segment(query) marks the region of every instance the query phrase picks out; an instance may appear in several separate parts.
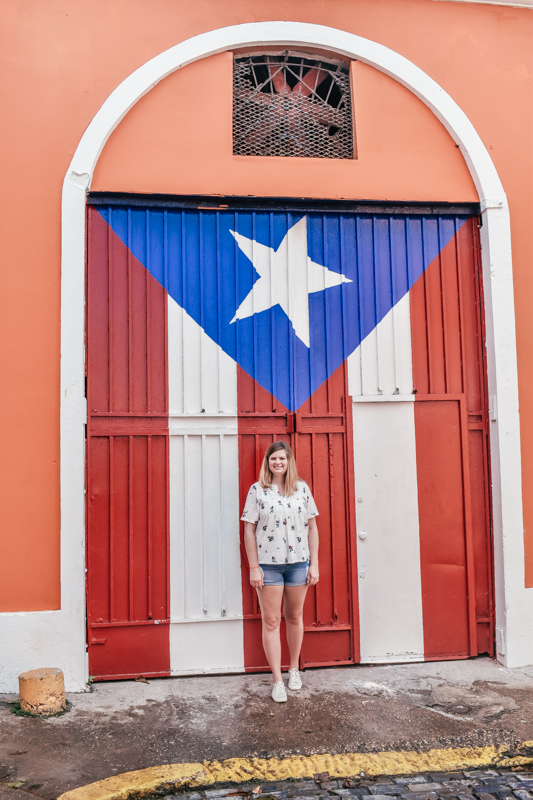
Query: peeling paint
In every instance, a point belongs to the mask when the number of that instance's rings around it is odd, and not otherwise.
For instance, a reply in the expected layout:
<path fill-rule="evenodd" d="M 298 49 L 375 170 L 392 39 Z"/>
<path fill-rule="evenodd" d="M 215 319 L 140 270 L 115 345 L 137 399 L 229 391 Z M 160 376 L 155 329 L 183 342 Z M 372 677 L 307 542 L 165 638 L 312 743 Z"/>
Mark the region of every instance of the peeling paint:
<path fill-rule="evenodd" d="M 91 177 L 88 173 L 84 172 L 81 173 L 74 170 L 72 170 L 68 178 L 69 181 L 74 187 L 82 189 L 83 191 L 87 191 L 89 189 Z"/>

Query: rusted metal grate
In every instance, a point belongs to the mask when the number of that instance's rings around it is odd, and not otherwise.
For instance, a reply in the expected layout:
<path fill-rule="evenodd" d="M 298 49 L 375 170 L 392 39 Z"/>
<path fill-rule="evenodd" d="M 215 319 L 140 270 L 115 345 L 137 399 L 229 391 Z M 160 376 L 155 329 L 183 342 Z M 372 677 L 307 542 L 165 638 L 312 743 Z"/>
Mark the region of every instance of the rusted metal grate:
<path fill-rule="evenodd" d="M 234 60 L 233 83 L 233 151 L 234 155 L 336 158 L 353 158 L 353 128 L 349 70 L 347 63 L 328 63 L 286 53 L 282 54 L 239 57 Z"/>

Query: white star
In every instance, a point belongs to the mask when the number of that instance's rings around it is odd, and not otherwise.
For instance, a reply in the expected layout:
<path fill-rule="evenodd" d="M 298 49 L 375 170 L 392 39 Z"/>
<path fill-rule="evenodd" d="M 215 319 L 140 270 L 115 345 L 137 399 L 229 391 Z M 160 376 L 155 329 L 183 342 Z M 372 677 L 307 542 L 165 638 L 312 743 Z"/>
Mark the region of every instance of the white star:
<path fill-rule="evenodd" d="M 260 276 L 248 294 L 239 306 L 231 323 L 254 315 L 277 305 L 281 307 L 289 319 L 298 338 L 309 348 L 310 344 L 309 319 L 309 295 L 351 281 L 343 275 L 332 271 L 310 259 L 307 250 L 307 220 L 305 216 L 288 230 L 277 250 L 230 230 L 240 249 L 249 259 Z"/>

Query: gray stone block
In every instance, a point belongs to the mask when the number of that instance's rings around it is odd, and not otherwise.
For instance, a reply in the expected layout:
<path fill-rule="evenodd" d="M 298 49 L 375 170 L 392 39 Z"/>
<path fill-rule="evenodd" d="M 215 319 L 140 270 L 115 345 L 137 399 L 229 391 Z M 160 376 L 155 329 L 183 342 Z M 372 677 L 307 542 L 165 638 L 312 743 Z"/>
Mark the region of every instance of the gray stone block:
<path fill-rule="evenodd" d="M 426 776 L 420 775 L 413 775 L 411 776 L 394 778 L 394 782 L 400 785 L 406 785 L 416 783 L 424 783 L 426 784 L 430 782 Z"/>
<path fill-rule="evenodd" d="M 500 774 L 494 770 L 480 770 L 478 771 L 464 771 L 464 775 L 469 778 L 479 779 L 485 776 L 491 777 L 493 776 L 497 776 Z"/>
<path fill-rule="evenodd" d="M 373 794 L 372 796 L 372 800 L 390 800 L 391 796 L 390 794 Z"/>
<path fill-rule="evenodd" d="M 409 800 L 426 800 L 438 800 L 439 795 L 434 791 L 428 790 L 424 792 L 420 791 L 416 793 L 406 793 L 402 794 L 402 798 L 406 798 Z"/>
<path fill-rule="evenodd" d="M 533 800 L 533 794 L 530 792 L 524 789 L 514 789 L 513 794 L 520 800 Z"/>

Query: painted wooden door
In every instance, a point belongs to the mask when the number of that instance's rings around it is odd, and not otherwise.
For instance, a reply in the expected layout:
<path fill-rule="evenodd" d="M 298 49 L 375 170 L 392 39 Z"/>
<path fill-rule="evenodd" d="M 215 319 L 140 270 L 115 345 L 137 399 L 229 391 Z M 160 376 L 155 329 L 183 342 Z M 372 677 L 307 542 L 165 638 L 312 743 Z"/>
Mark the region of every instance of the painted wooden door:
<path fill-rule="evenodd" d="M 274 438 L 288 438 L 296 452 L 300 470 L 315 491 L 320 513 L 322 580 L 306 604 L 302 665 L 463 657 L 492 649 L 492 616 L 486 408 L 482 343 L 482 307 L 477 262 L 476 219 L 465 213 L 408 213 L 294 208 L 204 207 L 164 201 L 95 199 L 89 209 L 88 288 L 88 613 L 91 674 L 106 676 L 233 671 L 264 667 L 256 607 L 246 579 L 242 583 L 238 522 L 243 494 L 256 478 L 264 450 Z"/>

